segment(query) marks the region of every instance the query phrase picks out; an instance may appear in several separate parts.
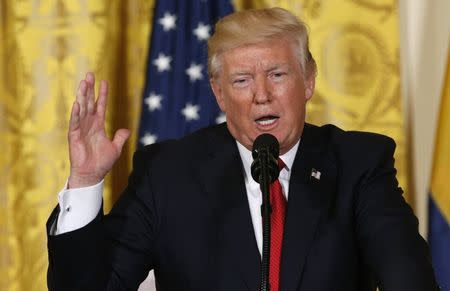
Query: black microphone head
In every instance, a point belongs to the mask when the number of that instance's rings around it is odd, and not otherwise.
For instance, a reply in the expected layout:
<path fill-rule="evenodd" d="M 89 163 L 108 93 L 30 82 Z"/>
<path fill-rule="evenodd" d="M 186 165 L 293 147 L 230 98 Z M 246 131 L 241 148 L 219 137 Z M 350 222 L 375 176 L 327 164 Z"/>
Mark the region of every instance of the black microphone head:
<path fill-rule="evenodd" d="M 262 177 L 262 167 L 265 167 L 267 169 L 267 173 L 269 177 L 270 182 L 274 181 L 278 178 L 279 174 L 278 162 L 279 150 L 279 144 L 277 140 L 273 135 L 265 133 L 258 136 L 253 143 L 252 156 L 254 160 L 251 166 L 251 173 L 253 178 L 257 183 L 261 183 Z"/>
<path fill-rule="evenodd" d="M 259 135 L 255 140 L 253 144 L 252 155 L 254 159 L 257 158 L 258 154 L 259 151 L 264 148 L 268 149 L 271 154 L 273 157 L 278 158 L 279 154 L 279 145 L 278 141 L 273 135 L 266 133 Z"/>

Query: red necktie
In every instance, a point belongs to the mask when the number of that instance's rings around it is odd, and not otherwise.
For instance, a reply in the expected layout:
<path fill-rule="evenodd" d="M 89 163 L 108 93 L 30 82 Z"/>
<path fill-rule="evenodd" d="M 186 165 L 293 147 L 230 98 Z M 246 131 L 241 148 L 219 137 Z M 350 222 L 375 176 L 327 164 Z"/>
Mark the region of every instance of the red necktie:
<path fill-rule="evenodd" d="M 287 203 L 283 193 L 281 185 L 278 179 L 270 185 L 270 201 L 272 210 L 271 217 L 271 233 L 270 256 L 270 268 L 269 273 L 270 291 L 279 291 L 279 286 L 280 266 L 284 224 L 285 219 L 286 205 Z M 278 159 L 278 164 L 281 171 L 285 166 L 284 162 L 280 159 Z"/>

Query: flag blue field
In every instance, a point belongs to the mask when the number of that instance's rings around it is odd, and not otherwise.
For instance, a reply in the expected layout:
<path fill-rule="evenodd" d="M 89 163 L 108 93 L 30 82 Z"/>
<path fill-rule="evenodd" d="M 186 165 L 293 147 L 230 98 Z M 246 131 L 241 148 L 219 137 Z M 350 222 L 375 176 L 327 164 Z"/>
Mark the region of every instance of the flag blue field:
<path fill-rule="evenodd" d="M 436 139 L 431 187 L 431 193 L 429 203 L 429 232 L 428 239 L 430 246 L 434 268 L 438 283 L 443 291 L 450 291 L 450 178 L 450 81 L 450 55 L 449 53 L 446 75 L 440 108 L 440 112 L 438 128 L 436 135 Z"/>
<path fill-rule="evenodd" d="M 169 0 L 155 2 L 154 19 L 147 70 L 147 80 L 143 98 L 138 142 L 140 146 L 172 138 L 178 138 L 198 129 L 213 124 L 225 121 L 225 117 L 218 107 L 209 85 L 207 70 L 207 41 L 212 33 L 215 21 L 232 12 L 233 8 L 230 0 L 193 0 L 189 1 Z"/>

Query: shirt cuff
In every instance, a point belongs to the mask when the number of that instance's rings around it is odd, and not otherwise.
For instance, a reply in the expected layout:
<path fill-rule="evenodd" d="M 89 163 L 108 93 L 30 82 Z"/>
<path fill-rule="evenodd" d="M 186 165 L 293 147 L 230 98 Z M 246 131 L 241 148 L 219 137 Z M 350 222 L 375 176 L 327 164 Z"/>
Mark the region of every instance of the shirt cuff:
<path fill-rule="evenodd" d="M 54 232 L 55 235 L 61 234 L 82 228 L 92 221 L 97 215 L 102 205 L 102 196 L 104 184 L 104 179 L 97 184 L 92 186 L 79 188 L 67 189 L 67 181 L 62 191 L 58 192 L 58 199 L 60 211 L 58 215 L 56 229 Z"/>

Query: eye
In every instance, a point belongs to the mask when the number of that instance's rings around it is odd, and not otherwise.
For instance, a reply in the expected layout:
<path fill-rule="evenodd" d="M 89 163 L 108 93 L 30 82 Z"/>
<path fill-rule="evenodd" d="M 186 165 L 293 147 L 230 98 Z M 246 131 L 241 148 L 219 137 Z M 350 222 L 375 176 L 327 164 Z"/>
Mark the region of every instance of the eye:
<path fill-rule="evenodd" d="M 286 72 L 282 71 L 276 71 L 271 73 L 270 73 L 269 77 L 272 79 L 277 80 L 275 81 L 283 79 L 286 75 Z"/>
<path fill-rule="evenodd" d="M 248 86 L 249 78 L 245 78 L 241 77 L 242 78 L 237 78 L 232 81 L 234 87 L 245 87 L 247 84 Z"/>

